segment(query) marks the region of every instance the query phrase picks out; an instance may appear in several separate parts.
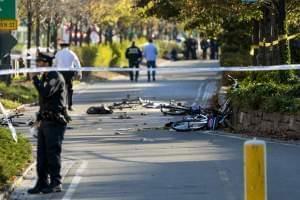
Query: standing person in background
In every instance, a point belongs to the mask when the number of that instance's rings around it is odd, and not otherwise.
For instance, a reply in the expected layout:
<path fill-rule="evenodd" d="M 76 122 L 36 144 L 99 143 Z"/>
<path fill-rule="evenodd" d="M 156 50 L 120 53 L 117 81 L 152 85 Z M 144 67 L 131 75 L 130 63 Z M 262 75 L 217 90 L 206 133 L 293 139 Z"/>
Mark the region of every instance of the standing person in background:
<path fill-rule="evenodd" d="M 129 68 L 134 69 L 136 69 L 136 71 L 130 71 L 130 79 L 132 83 L 135 79 L 135 82 L 138 82 L 139 73 L 138 68 L 139 70 L 139 65 L 141 61 L 142 57 L 142 53 L 140 49 L 136 46 L 134 41 L 133 40 L 131 47 L 127 48 L 125 55 L 129 62 Z"/>
<path fill-rule="evenodd" d="M 203 52 L 203 60 L 206 60 L 207 58 L 207 50 L 209 47 L 209 45 L 206 38 L 204 38 L 200 43 L 201 48 Z"/>
<path fill-rule="evenodd" d="M 213 38 L 211 38 L 210 41 L 210 46 L 209 44 L 210 48 L 210 59 L 212 60 L 216 59 L 217 55 L 216 56 L 217 52 L 217 47 L 216 40 Z"/>
<path fill-rule="evenodd" d="M 151 70 L 152 72 L 152 80 L 155 81 L 156 81 L 155 74 L 156 76 L 156 61 L 158 53 L 157 47 L 153 44 L 153 40 L 151 38 L 147 41 L 150 42 L 144 47 L 144 51 L 143 53 L 145 58 L 147 62 L 148 74 L 148 82 L 152 81 L 151 80 Z"/>
<path fill-rule="evenodd" d="M 71 70 L 73 69 L 77 69 L 81 68 L 81 65 L 79 59 L 75 53 L 71 50 L 69 48 L 69 43 L 61 43 L 60 46 L 61 46 L 61 50 L 56 53 L 55 58 L 54 67 L 68 69 L 68 71 L 63 71 L 61 72 L 65 80 L 67 91 L 67 104 L 68 110 L 72 111 L 73 109 L 72 107 L 73 103 L 72 99 L 73 93 L 73 79 L 77 74 L 79 81 L 82 77 L 82 73 L 78 71 L 78 72 Z"/>
<path fill-rule="evenodd" d="M 197 58 L 197 49 L 198 47 L 197 40 L 193 38 L 191 38 L 191 47 L 192 59 L 196 60 Z"/>

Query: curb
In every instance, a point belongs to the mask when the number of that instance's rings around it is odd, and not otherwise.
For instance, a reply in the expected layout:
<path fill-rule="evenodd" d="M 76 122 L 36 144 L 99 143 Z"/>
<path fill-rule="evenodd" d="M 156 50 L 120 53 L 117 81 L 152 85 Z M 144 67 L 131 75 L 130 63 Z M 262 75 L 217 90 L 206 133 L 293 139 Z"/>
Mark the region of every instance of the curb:
<path fill-rule="evenodd" d="M 10 198 L 10 196 L 17 186 L 23 181 L 25 176 L 27 175 L 29 171 L 33 169 L 36 164 L 36 161 L 34 161 L 34 162 L 30 164 L 22 174 L 21 176 L 17 177 L 17 179 L 9 186 L 4 190 L 6 191 L 1 192 L 0 195 L 0 200 L 9 200 Z"/>

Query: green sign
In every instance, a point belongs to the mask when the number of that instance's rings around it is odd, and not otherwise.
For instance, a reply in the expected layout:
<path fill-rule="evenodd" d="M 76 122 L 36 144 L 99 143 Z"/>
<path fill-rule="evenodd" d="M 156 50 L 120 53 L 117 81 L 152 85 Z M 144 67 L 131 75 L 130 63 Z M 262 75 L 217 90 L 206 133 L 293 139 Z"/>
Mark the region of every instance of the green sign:
<path fill-rule="evenodd" d="M 16 19 L 16 0 L 0 0 L 0 20 L 5 19 Z"/>

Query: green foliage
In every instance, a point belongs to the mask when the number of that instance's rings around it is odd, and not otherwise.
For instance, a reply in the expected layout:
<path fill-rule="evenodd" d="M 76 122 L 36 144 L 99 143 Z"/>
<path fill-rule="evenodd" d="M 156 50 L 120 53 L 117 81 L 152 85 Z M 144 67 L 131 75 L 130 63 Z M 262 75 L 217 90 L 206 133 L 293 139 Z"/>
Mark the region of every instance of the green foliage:
<path fill-rule="evenodd" d="M 300 111 L 300 91 L 299 93 L 300 86 L 300 82 L 294 84 L 280 83 L 269 80 L 271 79 L 266 79 L 262 82 L 258 82 L 251 80 L 248 78 L 241 83 L 240 88 L 234 91 L 231 91 L 230 95 L 233 101 L 233 105 L 242 109 L 251 110 L 259 110 L 267 112 L 275 112 L 296 113 Z M 272 72 L 270 76 L 273 76 Z"/>
<path fill-rule="evenodd" d="M 253 72 L 249 73 L 249 76 L 248 76 L 246 81 L 250 81 L 260 83 L 271 81 L 277 84 L 297 84 L 299 80 L 299 79 L 296 75 L 296 71 L 292 70 L 287 70 L 289 71 L 277 71 L 259 72 Z"/>
<path fill-rule="evenodd" d="M 6 99 L 0 99 L 0 101 L 5 108 L 8 109 L 15 109 L 21 105 L 19 102 L 14 101 Z"/>
<path fill-rule="evenodd" d="M 156 44 L 159 50 L 159 57 L 163 57 L 173 49 L 176 49 L 178 53 L 183 51 L 181 47 L 175 42 L 169 41 L 157 41 Z"/>
<path fill-rule="evenodd" d="M 18 143 L 15 143 L 11 136 L 11 135 L 8 129 L 0 128 L 0 191 L 7 184 L 11 181 L 12 181 L 14 176 L 19 175 L 28 164 L 31 159 L 31 146 L 30 142 L 21 135 L 19 133 L 18 138 Z"/>
<path fill-rule="evenodd" d="M 125 49 L 122 49 L 123 46 L 120 44 L 112 43 L 114 44 L 111 44 L 112 53 L 112 57 L 110 62 L 109 65 L 111 67 L 123 66 L 121 65 L 122 63 L 122 58 L 125 58 L 123 57 L 122 56 L 123 53 L 124 55 Z"/>
<path fill-rule="evenodd" d="M 85 66 L 93 66 L 95 62 L 95 59 L 97 55 L 98 48 L 95 46 L 84 46 L 82 47 L 76 47 L 73 49 L 75 53 L 79 56 L 82 65 Z"/>
<path fill-rule="evenodd" d="M 219 39 L 221 40 L 221 51 L 222 53 L 220 58 L 220 62 L 222 66 L 247 66 L 251 65 L 252 61 L 252 59 L 250 55 L 249 55 L 251 43 L 251 25 L 247 22 L 241 22 L 236 19 L 231 19 L 227 21 L 226 20 L 226 24 L 224 21 L 224 30 L 222 34 Z"/>
<path fill-rule="evenodd" d="M 107 45 L 102 44 L 98 46 L 98 51 L 96 59 L 94 66 L 109 66 L 110 63 L 112 58 L 113 53 L 111 47 L 108 45 Z"/>
<path fill-rule="evenodd" d="M 126 40 L 121 43 L 106 44 L 102 44 L 94 46 L 75 47 L 73 49 L 79 57 L 80 60 L 83 66 L 87 66 L 116 67 L 122 67 L 128 65 L 128 62 L 125 56 L 126 49 L 131 45 L 130 41 Z M 163 41 L 155 41 L 156 44 L 159 50 L 159 57 L 163 57 L 166 53 L 175 48 L 179 51 L 182 49 L 177 44 L 173 42 Z M 146 40 L 144 38 L 136 40 L 136 45 L 142 49 L 144 44 L 146 43 Z"/>
<path fill-rule="evenodd" d="M 238 52 L 228 52 L 222 53 L 221 57 L 220 58 L 220 62 L 222 66 L 250 66 L 252 62 L 252 58 L 251 57 L 247 51 L 242 52 L 236 51 Z"/>
<path fill-rule="evenodd" d="M 143 8 L 146 16 L 156 16 L 170 20 L 175 20 L 184 24 L 187 29 L 197 29 L 204 33 L 209 37 L 213 37 L 217 35 L 222 32 L 224 27 L 223 23 L 229 18 L 235 19 L 239 21 L 250 21 L 253 19 L 258 19 L 261 17 L 261 13 L 258 3 L 249 5 L 243 3 L 239 0 L 226 1 L 222 0 L 211 1 L 203 0 L 167 0 L 163 1 L 145 0 L 136 0 L 136 5 L 141 8 Z"/>
<path fill-rule="evenodd" d="M 0 82 L 0 90 L 3 96 L 1 98 L 13 101 L 14 101 L 18 104 L 19 103 L 23 104 L 24 103 L 31 103 L 37 100 L 38 98 L 38 94 L 36 90 L 31 83 L 17 82 L 16 82 L 9 86 L 6 86 L 6 84 Z"/>

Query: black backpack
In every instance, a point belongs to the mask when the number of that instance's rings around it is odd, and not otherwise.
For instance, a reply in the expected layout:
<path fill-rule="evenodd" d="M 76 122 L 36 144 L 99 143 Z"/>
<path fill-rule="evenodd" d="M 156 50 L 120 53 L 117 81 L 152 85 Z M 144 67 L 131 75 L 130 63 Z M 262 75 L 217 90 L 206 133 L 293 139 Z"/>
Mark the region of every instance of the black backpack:
<path fill-rule="evenodd" d="M 112 110 L 107 107 L 103 105 L 99 106 L 93 106 L 89 108 L 88 107 L 87 114 L 112 114 L 113 112 L 113 110 Z"/>

